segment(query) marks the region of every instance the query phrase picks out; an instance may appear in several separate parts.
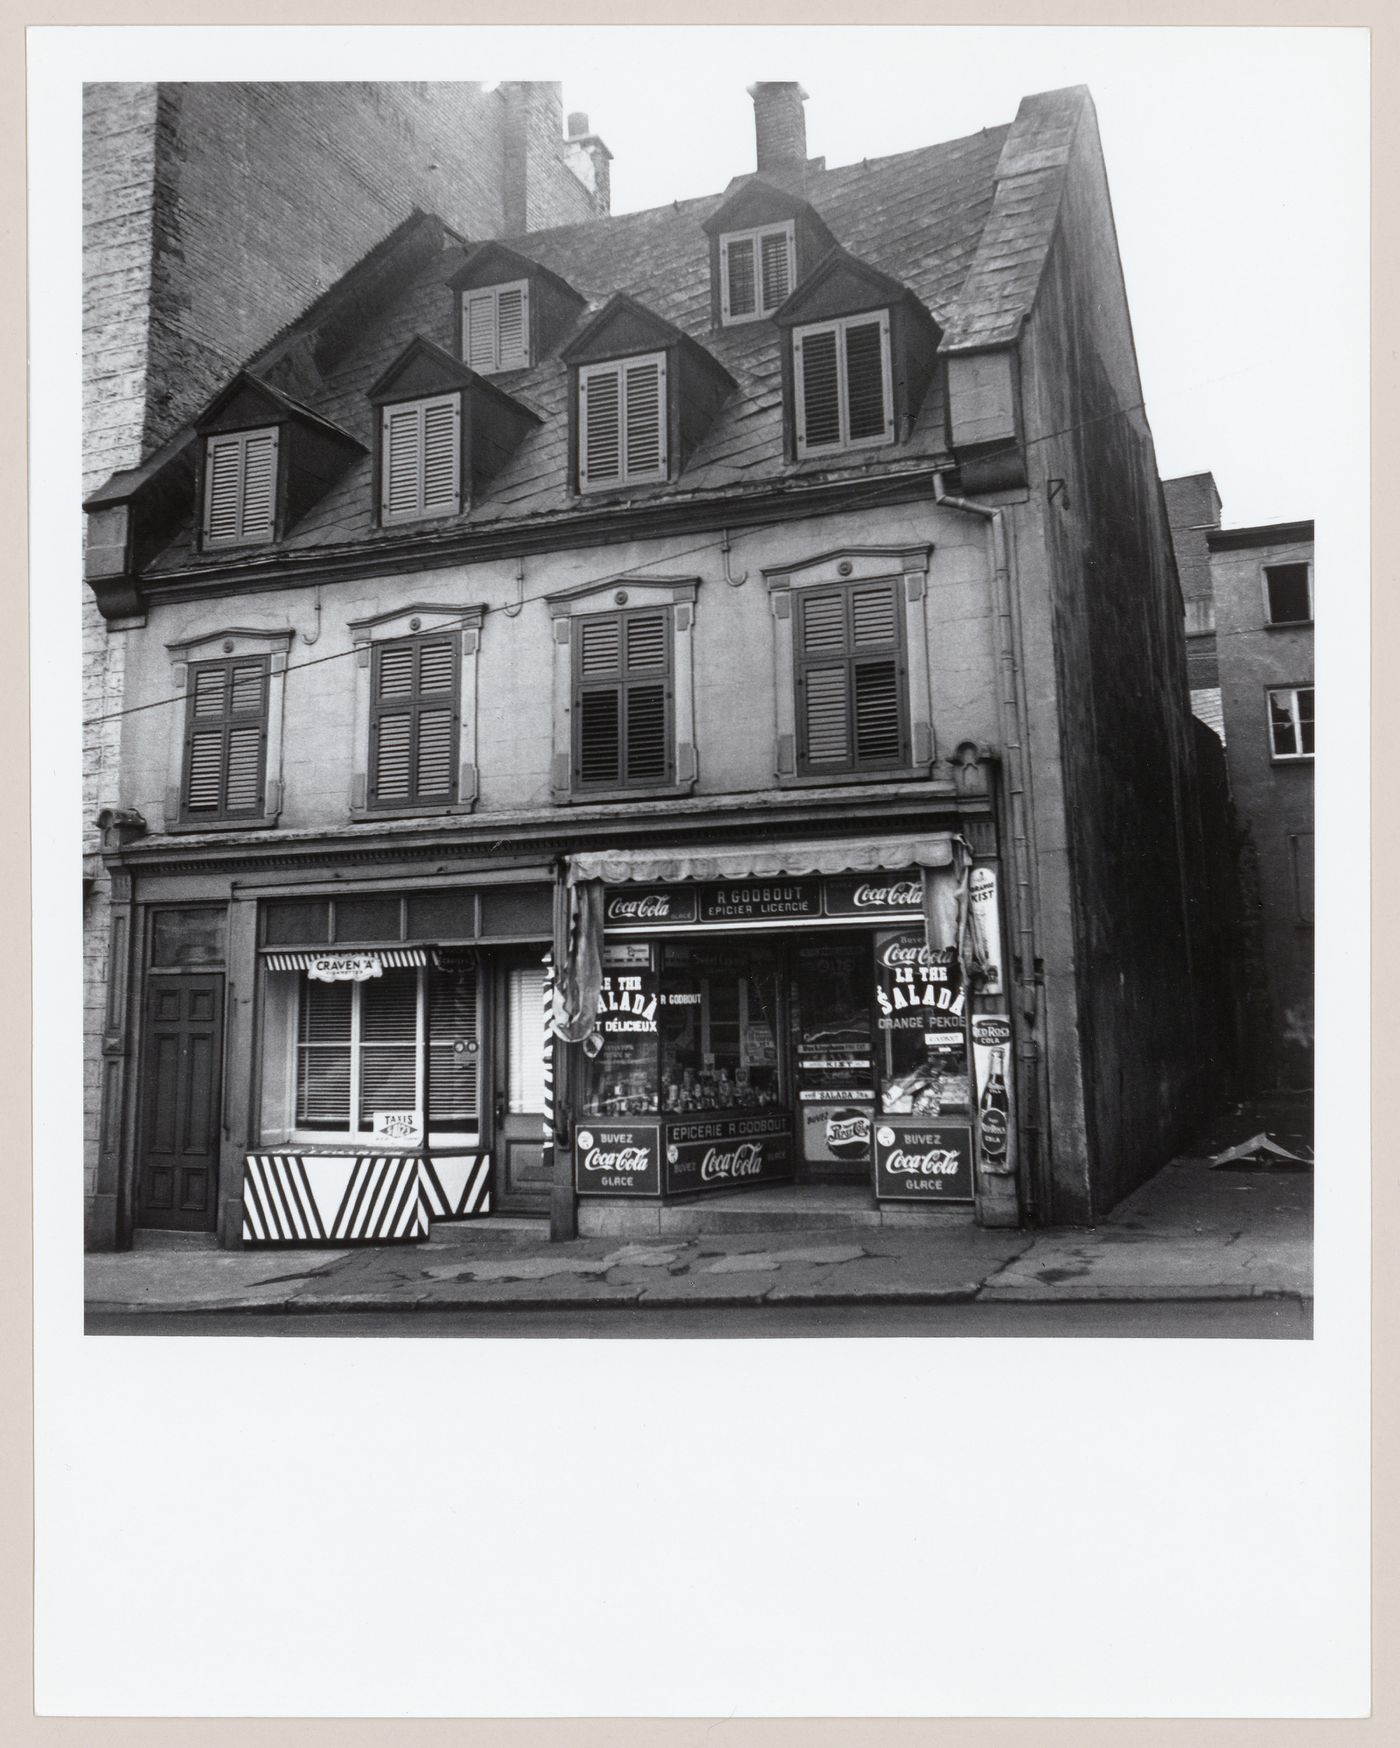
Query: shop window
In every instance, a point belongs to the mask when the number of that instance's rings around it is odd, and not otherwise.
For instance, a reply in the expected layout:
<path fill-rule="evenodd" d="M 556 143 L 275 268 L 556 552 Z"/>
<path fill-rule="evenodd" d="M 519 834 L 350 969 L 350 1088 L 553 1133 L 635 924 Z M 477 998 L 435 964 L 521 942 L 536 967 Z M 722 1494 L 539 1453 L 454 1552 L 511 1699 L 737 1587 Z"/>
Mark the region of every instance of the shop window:
<path fill-rule="evenodd" d="M 888 311 L 867 315 L 846 317 L 794 329 L 792 341 L 796 400 L 796 440 L 798 457 L 894 442 L 894 426 Z"/>
<path fill-rule="evenodd" d="M 1275 761 L 1312 759 L 1314 755 L 1314 687 L 1308 686 L 1270 690 L 1267 694 L 1272 755 Z"/>
<path fill-rule="evenodd" d="M 668 472 L 667 354 L 659 352 L 651 355 L 582 366 L 578 372 L 579 490 L 586 492 L 666 480 Z"/>
<path fill-rule="evenodd" d="M 210 436 L 206 439 L 203 543 L 207 547 L 262 543 L 272 540 L 276 515 L 279 430 L 275 427 Z"/>
<path fill-rule="evenodd" d="M 374 808 L 410 809 L 422 805 L 444 805 L 455 801 L 458 727 L 458 640 L 454 632 L 379 644 L 374 647 L 371 689 L 369 805 Z"/>
<path fill-rule="evenodd" d="M 429 1101 L 433 1134 L 476 1131 L 479 1121 L 477 971 L 475 965 L 428 969 L 389 968 L 361 982 L 321 982 L 302 972 L 268 971 L 264 1021 L 264 1140 L 339 1138 L 365 1145 L 374 1141 L 376 1113 L 423 1113 L 426 1047 L 431 1046 Z"/>
<path fill-rule="evenodd" d="M 670 612 L 665 607 L 586 616 L 574 629 L 574 784 L 581 791 L 664 785 L 672 780 L 672 673 Z"/>
<path fill-rule="evenodd" d="M 265 812 L 264 791 L 268 710 L 268 657 L 255 656 L 191 664 L 188 677 L 185 748 L 181 812 L 187 822 L 261 818 Z"/>
<path fill-rule="evenodd" d="M 225 949 L 226 911 L 220 906 L 190 909 L 157 910 L 152 916 L 151 963 L 154 967 L 171 968 L 222 963 Z"/>
<path fill-rule="evenodd" d="M 412 402 L 385 405 L 381 410 L 380 491 L 381 522 L 388 525 L 458 513 L 461 503 L 462 394 L 450 393 Z"/>
<path fill-rule="evenodd" d="M 1264 567 L 1267 621 L 1271 625 L 1309 624 L 1313 617 L 1311 566 L 1306 563 L 1292 563 Z"/>
<path fill-rule="evenodd" d="M 799 772 L 806 775 L 863 771 L 902 766 L 908 762 L 901 610 L 895 581 L 878 581 L 828 589 L 811 589 L 798 595 L 795 646 Z"/>
<path fill-rule="evenodd" d="M 719 242 L 721 273 L 721 316 L 724 326 L 753 321 L 769 316 L 786 300 L 794 282 L 794 225 L 789 221 L 721 235 Z"/>
<path fill-rule="evenodd" d="M 330 907 L 327 899 L 271 900 L 262 905 L 264 944 L 271 946 L 323 945 L 330 941 Z"/>
<path fill-rule="evenodd" d="M 484 375 L 528 367 L 530 360 L 529 281 L 520 280 L 511 283 L 468 289 L 462 292 L 462 349 L 464 361 L 474 370 Z"/>
<path fill-rule="evenodd" d="M 538 1113 L 545 1109 L 544 1034 L 544 972 L 541 966 L 511 966 L 508 971 L 506 995 L 507 1045 L 507 1109 L 513 1115 Z"/>

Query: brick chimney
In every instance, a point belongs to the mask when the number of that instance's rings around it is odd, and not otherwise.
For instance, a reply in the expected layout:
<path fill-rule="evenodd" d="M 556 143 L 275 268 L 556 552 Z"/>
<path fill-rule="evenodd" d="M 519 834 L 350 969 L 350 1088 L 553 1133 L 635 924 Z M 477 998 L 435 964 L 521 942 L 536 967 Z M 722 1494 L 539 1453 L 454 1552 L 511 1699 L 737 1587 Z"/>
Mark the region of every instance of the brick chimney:
<path fill-rule="evenodd" d="M 570 112 L 568 119 L 567 162 L 584 185 L 593 195 L 595 208 L 600 217 L 610 213 L 610 176 L 609 165 L 613 155 L 599 136 L 591 132 L 587 112 Z"/>
<path fill-rule="evenodd" d="M 748 87 L 755 111 L 757 171 L 761 174 L 790 174 L 805 170 L 807 157 L 804 105 L 807 94 L 797 82 L 758 82 Z"/>

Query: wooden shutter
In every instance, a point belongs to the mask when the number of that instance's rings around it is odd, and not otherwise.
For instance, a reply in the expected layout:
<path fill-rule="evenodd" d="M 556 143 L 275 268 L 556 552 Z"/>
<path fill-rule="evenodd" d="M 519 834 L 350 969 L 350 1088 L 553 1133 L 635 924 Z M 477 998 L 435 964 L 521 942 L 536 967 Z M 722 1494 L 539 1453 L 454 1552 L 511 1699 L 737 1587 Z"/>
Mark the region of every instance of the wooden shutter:
<path fill-rule="evenodd" d="M 892 409 L 889 388 L 888 318 L 883 312 L 874 318 L 847 321 L 844 334 L 846 394 L 848 423 L 847 440 L 852 443 L 891 441 L 893 437 Z"/>
<path fill-rule="evenodd" d="M 575 626 L 575 783 L 580 789 L 654 785 L 668 781 L 672 770 L 670 612 L 661 607 L 581 618 Z"/>
<path fill-rule="evenodd" d="M 847 318 L 797 331 L 793 339 L 798 454 L 894 441 L 894 427 L 887 311 L 868 316 Z"/>
<path fill-rule="evenodd" d="M 794 338 L 794 360 L 797 400 L 796 414 L 798 453 L 803 454 L 813 450 L 839 446 L 841 442 L 839 363 L 836 328 L 829 327 L 803 331 Z"/>
<path fill-rule="evenodd" d="M 776 310 L 790 293 L 792 277 L 791 263 L 792 249 L 792 237 L 789 228 L 785 226 L 781 230 L 764 233 L 760 239 L 760 255 L 761 309 L 766 314 Z"/>
<path fill-rule="evenodd" d="M 579 431 L 580 487 L 584 491 L 666 478 L 667 467 L 667 379 L 665 354 L 581 368 L 579 383 Z"/>
<path fill-rule="evenodd" d="M 374 649 L 371 693 L 370 806 L 403 808 L 449 804 L 455 800 L 458 739 L 458 640 L 456 632 L 380 644 Z"/>
<path fill-rule="evenodd" d="M 757 275 L 755 259 L 755 237 L 749 233 L 723 238 L 724 268 L 722 291 L 722 319 L 727 322 L 754 315 L 757 310 Z"/>
<path fill-rule="evenodd" d="M 485 374 L 527 367 L 529 363 L 529 281 L 523 281 L 466 291 L 462 295 L 463 331 L 463 358 L 472 369 Z"/>
<path fill-rule="evenodd" d="M 270 540 L 274 534 L 279 433 L 276 428 L 232 433 L 206 439 L 206 462 L 204 536 L 206 545 L 248 544 Z"/>
<path fill-rule="evenodd" d="M 385 406 L 381 419 L 381 518 L 386 524 L 457 512 L 460 505 L 461 448 L 461 395 L 457 393 L 422 401 Z"/>
<path fill-rule="evenodd" d="M 261 817 L 264 811 L 264 797 L 269 663 L 265 655 L 193 664 L 189 670 L 182 811 L 187 820 Z"/>
<path fill-rule="evenodd" d="M 899 585 L 893 581 L 877 581 L 798 595 L 796 652 L 800 763 L 806 774 L 886 768 L 907 763 Z"/>

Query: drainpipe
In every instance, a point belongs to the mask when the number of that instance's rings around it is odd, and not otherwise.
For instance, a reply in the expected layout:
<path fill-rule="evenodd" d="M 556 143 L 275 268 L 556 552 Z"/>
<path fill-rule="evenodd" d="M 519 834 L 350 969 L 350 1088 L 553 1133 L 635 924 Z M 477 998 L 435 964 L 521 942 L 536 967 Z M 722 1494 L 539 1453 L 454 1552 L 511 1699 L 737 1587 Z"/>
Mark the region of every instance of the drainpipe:
<path fill-rule="evenodd" d="M 1019 621 L 1012 584 L 1004 510 L 947 492 L 942 472 L 933 473 L 934 500 L 940 508 L 967 513 L 984 520 L 989 536 L 992 575 L 993 625 L 997 656 L 996 717 L 1006 788 L 1008 839 L 1004 861 L 1014 900 L 1015 980 L 1022 1024 L 1017 1027 L 1017 1055 L 1020 1066 L 1017 1126 L 1022 1158 L 1031 1165 L 1024 1178 L 1028 1219 L 1034 1224 L 1037 1216 L 1049 1210 L 1048 1169 L 1037 1112 L 1048 1107 L 1041 1081 L 1043 1065 L 1036 1029 L 1039 1006 L 1039 963 L 1035 923 L 1035 895 L 1026 785 L 1026 714 L 1022 665 L 1018 659 Z"/>

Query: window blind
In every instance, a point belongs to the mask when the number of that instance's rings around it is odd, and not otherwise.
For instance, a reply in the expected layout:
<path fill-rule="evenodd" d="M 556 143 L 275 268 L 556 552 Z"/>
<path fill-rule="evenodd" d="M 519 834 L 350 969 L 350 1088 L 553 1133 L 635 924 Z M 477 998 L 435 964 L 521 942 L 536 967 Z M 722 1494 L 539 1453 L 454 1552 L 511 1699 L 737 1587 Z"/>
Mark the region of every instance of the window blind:
<path fill-rule="evenodd" d="M 510 967 L 507 978 L 507 1089 L 508 1109 L 511 1114 L 543 1113 L 545 1089 L 544 1060 L 544 978 L 543 967 Z"/>

